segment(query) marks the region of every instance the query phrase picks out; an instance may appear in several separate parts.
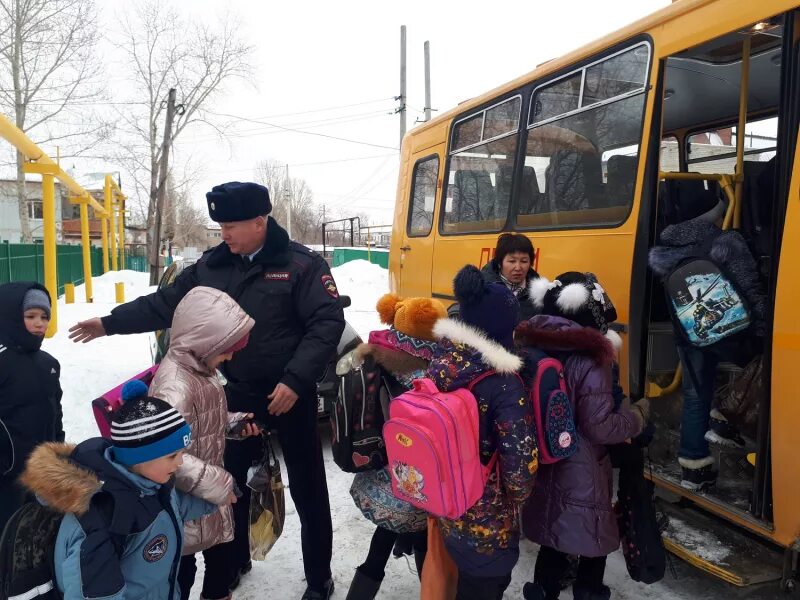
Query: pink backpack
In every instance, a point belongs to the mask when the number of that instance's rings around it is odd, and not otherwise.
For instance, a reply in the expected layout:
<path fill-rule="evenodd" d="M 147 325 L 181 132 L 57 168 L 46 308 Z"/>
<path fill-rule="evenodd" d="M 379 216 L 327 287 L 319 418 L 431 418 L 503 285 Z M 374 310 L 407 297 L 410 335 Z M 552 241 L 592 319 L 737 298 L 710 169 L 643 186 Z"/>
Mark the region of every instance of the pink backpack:
<path fill-rule="evenodd" d="M 94 416 L 100 433 L 103 438 L 110 439 L 111 430 L 111 422 L 113 418 L 114 411 L 122 405 L 121 393 L 124 386 L 129 381 L 136 379 L 140 380 L 149 387 L 160 365 L 156 364 L 105 393 L 100 397 L 92 401 L 92 407 Z"/>
<path fill-rule="evenodd" d="M 388 460 L 388 468 L 392 476 L 392 491 L 395 496 L 433 515 L 450 519 L 459 518 L 481 498 L 487 480 L 496 463 L 497 455 L 485 467 L 480 463 L 478 402 L 470 390 L 477 383 L 495 372 L 490 371 L 473 380 L 468 387 L 449 392 L 440 392 L 431 379 L 414 380 L 413 389 L 394 398 L 389 405 L 389 418 L 384 425 L 383 432 Z"/>

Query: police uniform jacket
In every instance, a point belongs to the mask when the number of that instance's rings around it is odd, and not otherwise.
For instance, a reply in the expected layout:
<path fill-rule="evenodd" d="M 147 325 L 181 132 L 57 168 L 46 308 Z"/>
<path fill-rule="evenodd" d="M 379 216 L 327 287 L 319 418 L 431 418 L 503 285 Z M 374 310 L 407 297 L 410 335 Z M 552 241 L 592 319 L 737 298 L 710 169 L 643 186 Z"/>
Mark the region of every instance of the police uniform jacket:
<path fill-rule="evenodd" d="M 186 293 L 195 286 L 202 285 L 225 291 L 255 320 L 248 345 L 223 366 L 223 372 L 231 389 L 254 393 L 270 393 L 278 383 L 284 383 L 302 397 L 313 395 L 317 381 L 335 350 L 345 325 L 343 311 L 338 300 L 338 290 L 324 259 L 303 245 L 290 241 L 287 233 L 271 216 L 268 221 L 265 245 L 249 264 L 242 256 L 231 253 L 225 242 L 203 254 L 199 261 L 185 269 L 176 279 L 173 285 L 118 307 L 102 320 L 107 334 L 129 334 L 169 328 L 175 308 Z"/>

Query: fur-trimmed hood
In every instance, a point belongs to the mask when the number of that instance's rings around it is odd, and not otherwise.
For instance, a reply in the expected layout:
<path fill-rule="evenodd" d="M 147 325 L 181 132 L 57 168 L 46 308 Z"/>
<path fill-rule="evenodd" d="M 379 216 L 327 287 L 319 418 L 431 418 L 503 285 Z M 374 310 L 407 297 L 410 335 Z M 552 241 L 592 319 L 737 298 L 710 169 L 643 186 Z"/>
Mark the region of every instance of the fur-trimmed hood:
<path fill-rule="evenodd" d="M 157 496 L 171 493 L 172 484 L 160 485 L 137 475 L 112 461 L 113 457 L 110 441 L 101 438 L 91 438 L 77 445 L 58 443 L 48 443 L 37 447 L 31 455 L 21 478 L 22 483 L 45 503 L 55 510 L 82 515 L 88 511 L 93 497 L 101 492 L 113 497 L 115 508 L 111 527 L 116 531 L 132 531 L 131 527 L 152 521 L 152 512 L 155 506 L 160 506 Z"/>
<path fill-rule="evenodd" d="M 591 359 L 596 365 L 605 365 L 613 363 L 615 359 L 615 352 L 621 345 L 621 340 L 616 332 L 610 329 L 606 335 L 593 328 L 583 327 L 572 321 L 559 317 L 540 315 L 518 325 L 515 331 L 515 342 L 522 347 L 532 346 L 549 353 L 572 353 L 584 355 Z"/>
<path fill-rule="evenodd" d="M 60 512 L 84 515 L 89 509 L 91 499 L 103 486 L 96 474 L 82 467 L 70 458 L 76 448 L 74 444 L 56 443 L 46 443 L 37 447 L 30 456 L 21 478 L 22 484 L 50 507 Z"/>
<path fill-rule="evenodd" d="M 503 374 L 518 372 L 522 366 L 522 360 L 499 343 L 489 338 L 478 329 L 458 320 L 449 318 L 439 320 L 434 327 L 434 335 L 441 340 L 446 340 L 457 346 L 460 345 L 467 346 L 473 349 L 479 354 L 482 361 L 488 368 Z"/>

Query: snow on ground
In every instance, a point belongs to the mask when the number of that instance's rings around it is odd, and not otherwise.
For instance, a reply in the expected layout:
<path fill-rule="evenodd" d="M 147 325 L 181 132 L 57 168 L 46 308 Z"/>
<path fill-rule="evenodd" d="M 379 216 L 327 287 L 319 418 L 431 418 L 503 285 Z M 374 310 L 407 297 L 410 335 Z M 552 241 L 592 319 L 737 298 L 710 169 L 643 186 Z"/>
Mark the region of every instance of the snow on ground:
<path fill-rule="evenodd" d="M 91 401 L 120 383 L 147 368 L 152 362 L 149 340 L 151 334 L 104 337 L 87 344 L 74 344 L 68 337 L 68 329 L 77 322 L 96 316 L 105 316 L 115 305 L 115 282 L 125 283 L 125 300 L 131 300 L 150 291 L 149 274 L 127 271 L 111 272 L 93 278 L 94 303 L 86 304 L 84 285 L 75 287 L 75 304 L 65 304 L 62 296 L 59 300 L 58 313 L 58 330 L 55 336 L 43 342 L 43 349 L 55 356 L 61 364 L 62 405 L 64 414 L 64 424 L 67 440 L 76 442 L 98 434 L 91 411 Z"/>
<path fill-rule="evenodd" d="M 340 293 L 351 297 L 351 306 L 345 310 L 346 319 L 365 341 L 369 331 L 384 328 L 379 319 L 375 308 L 378 298 L 389 291 L 388 276 L 387 270 L 366 260 L 355 260 L 331 269 Z"/>
<path fill-rule="evenodd" d="M 46 340 L 43 347 L 61 362 L 65 430 L 69 441 L 77 442 L 98 434 L 91 411 L 91 400 L 151 365 L 150 334 L 114 336 L 79 345 L 68 341 L 68 328 L 80 320 L 107 314 L 114 306 L 114 282 L 125 281 L 127 301 L 151 291 L 147 274 L 123 271 L 94 278 L 95 303 L 82 303 L 83 289 L 77 289 L 75 297 L 82 300 L 70 306 L 59 300 L 59 330 L 54 338 Z M 609 558 L 605 582 L 612 588 L 614 600 L 687 600 L 697 598 L 765 599 L 782 597 L 776 587 L 739 590 L 700 574 L 686 564 L 673 558 L 675 577 L 669 571 L 663 581 L 650 587 L 635 583 L 628 577 L 621 554 L 617 551 Z M 334 532 L 333 571 L 336 587 L 334 598 L 343 599 L 356 568 L 365 558 L 374 527 L 362 517 L 348 493 L 353 475 L 341 472 L 332 461 L 327 436 L 327 427 L 322 427 Z M 256 564 L 234 595 L 237 600 L 300 599 L 304 587 L 298 518 L 287 489 L 286 503 L 287 517 L 283 534 L 265 561 Z M 364 338 L 370 330 L 382 327 L 374 310 L 377 299 L 388 290 L 387 270 L 359 259 L 332 270 L 341 294 L 350 295 L 354 304 L 346 310 L 346 318 Z M 407 600 L 418 596 L 418 582 L 412 562 L 402 559 L 390 559 L 378 598 Z M 520 560 L 513 574 L 513 582 L 504 597 L 521 599 L 523 583 L 532 579 L 536 548 L 534 544 L 523 540 Z M 199 599 L 202 574 L 202 556 L 198 555 L 198 580 L 192 591 L 192 600 Z M 565 600 L 573 598 L 571 592 L 565 591 L 560 597 Z"/>

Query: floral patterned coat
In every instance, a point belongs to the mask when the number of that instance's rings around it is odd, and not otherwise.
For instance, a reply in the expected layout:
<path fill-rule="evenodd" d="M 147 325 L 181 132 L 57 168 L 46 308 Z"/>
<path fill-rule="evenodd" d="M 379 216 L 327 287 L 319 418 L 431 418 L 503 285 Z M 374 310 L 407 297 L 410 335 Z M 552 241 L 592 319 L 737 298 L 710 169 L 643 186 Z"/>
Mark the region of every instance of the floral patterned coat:
<path fill-rule="evenodd" d="M 482 464 L 488 464 L 494 454 L 498 454 L 497 467 L 488 480 L 482 498 L 457 520 L 439 519 L 447 548 L 459 569 L 481 577 L 502 576 L 510 573 L 518 560 L 519 545 L 518 509 L 531 493 L 538 464 L 531 409 L 521 380 L 516 373 L 522 364 L 519 358 L 472 327 L 451 319 L 438 321 L 433 332 L 440 337 L 440 349 L 433 359 L 427 374 L 442 392 L 466 387 L 484 372 L 491 370 L 496 372 L 476 383 L 472 389 L 479 406 L 479 444 Z"/>

